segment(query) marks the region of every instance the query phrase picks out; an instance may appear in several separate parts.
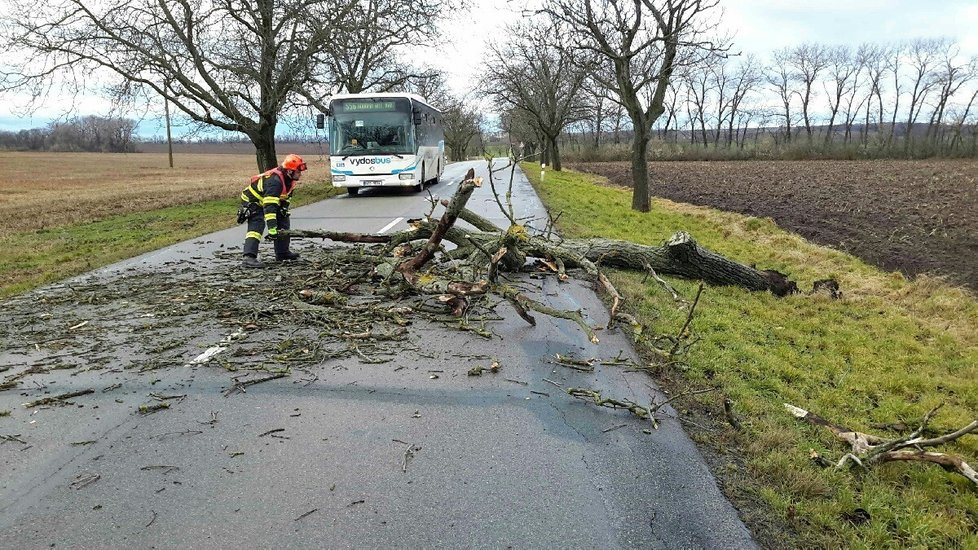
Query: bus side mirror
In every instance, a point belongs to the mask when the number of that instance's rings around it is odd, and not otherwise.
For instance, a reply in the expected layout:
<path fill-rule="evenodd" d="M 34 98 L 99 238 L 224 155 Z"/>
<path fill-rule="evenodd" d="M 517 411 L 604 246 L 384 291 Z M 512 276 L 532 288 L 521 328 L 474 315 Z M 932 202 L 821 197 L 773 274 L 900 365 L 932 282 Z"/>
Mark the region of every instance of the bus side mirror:
<path fill-rule="evenodd" d="M 416 108 L 415 107 L 412 111 L 413 117 L 413 121 L 415 125 L 421 125 L 423 121 L 422 116 L 421 110 Z"/>
<path fill-rule="evenodd" d="M 325 114 L 321 113 L 320 113 L 316 115 L 316 128 L 319 129 L 324 129 L 325 127 Z"/>

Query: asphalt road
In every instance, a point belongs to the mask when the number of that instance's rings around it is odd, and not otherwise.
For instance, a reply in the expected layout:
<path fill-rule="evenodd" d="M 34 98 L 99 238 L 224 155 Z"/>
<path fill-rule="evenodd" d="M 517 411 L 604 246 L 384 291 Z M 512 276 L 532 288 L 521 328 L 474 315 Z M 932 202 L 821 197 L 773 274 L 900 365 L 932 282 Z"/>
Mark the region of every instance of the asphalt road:
<path fill-rule="evenodd" d="M 251 386 L 243 393 L 226 396 L 230 374 L 210 364 L 155 369 L 147 373 L 112 366 L 121 356 L 106 359 L 107 369 L 50 371 L 32 376 L 18 389 L 0 391 L 0 437 L 0 548 L 260 547 L 365 548 L 752 548 L 755 544 L 671 410 L 666 410 L 658 430 L 627 412 L 600 408 L 568 396 L 562 387 L 600 388 L 604 395 L 647 403 L 656 390 L 647 375 L 600 363 L 589 373 L 555 365 L 554 353 L 602 359 L 636 357 L 625 337 L 616 331 L 599 331 L 600 344 L 591 344 L 575 324 L 539 315 L 533 328 L 502 305 L 492 340 L 438 326 L 412 326 L 411 341 L 421 352 L 399 354 L 386 364 L 366 364 L 353 358 L 328 360 L 318 368 L 314 381 L 283 378 Z M 428 210 L 427 194 L 369 190 L 356 197 L 344 196 L 294 210 L 292 227 L 374 233 L 397 231 Z M 151 272 L 208 270 L 217 251 L 240 249 L 243 230 L 236 227 L 115 265 L 77 280 Z M 558 283 L 552 277 L 533 281 L 537 297 L 560 309 L 582 309 L 592 326 L 604 326 L 608 314 L 587 283 Z M 65 352 L 40 345 L 25 349 L 7 344 L 0 351 L 0 367 L 8 377 Z M 521 173 L 515 173 L 513 193 L 516 216 L 541 229 L 546 219 L 542 206 Z M 451 164 L 432 195 L 449 197 L 470 165 L 486 176 L 486 162 Z M 72 399 L 72 406 L 22 407 L 27 400 L 87 388 L 98 391 Z M 468 207 L 505 225 L 487 184 L 471 198 Z M 94 325 L 117 316 L 126 303 L 76 305 Z M 135 408 L 151 395 L 178 395 L 170 408 L 155 414 L 140 415 Z M 472 366 L 488 366 L 493 359 L 503 367 L 497 375 L 466 376 Z M 37 303 L 37 315 L 48 316 L 44 289 L 18 300 Z M 198 336 L 198 353 L 228 335 L 214 332 Z M 118 330 L 117 341 L 125 351 L 135 331 Z M 5 307 L 5 324 L 30 322 Z M 508 182 L 509 171 L 495 175 L 498 185 Z M 194 331 L 192 323 L 171 330 Z"/>

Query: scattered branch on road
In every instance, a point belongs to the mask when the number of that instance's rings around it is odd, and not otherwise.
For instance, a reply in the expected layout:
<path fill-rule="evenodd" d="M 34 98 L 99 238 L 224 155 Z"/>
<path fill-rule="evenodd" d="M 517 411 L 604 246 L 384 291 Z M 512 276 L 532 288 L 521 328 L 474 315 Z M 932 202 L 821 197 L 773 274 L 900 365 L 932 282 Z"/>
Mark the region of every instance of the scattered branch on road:
<path fill-rule="evenodd" d="M 259 378 L 241 381 L 239 380 L 234 380 L 233 385 L 224 391 L 224 396 L 226 397 L 235 393 L 246 393 L 245 388 L 254 385 L 281 378 L 288 376 L 288 373 L 278 373 Z"/>
<path fill-rule="evenodd" d="M 155 413 L 170 408 L 170 403 L 165 401 L 159 402 L 139 405 L 138 409 L 138 413 L 142 415 L 147 415 Z"/>
<path fill-rule="evenodd" d="M 318 511 L 320 509 L 316 508 L 315 508 L 311 510 L 295 518 L 294 517 L 294 521 L 298 521 Z"/>
<path fill-rule="evenodd" d="M 649 408 L 626 399 L 622 400 L 607 398 L 603 398 L 600 390 L 596 390 L 583 388 L 567 388 L 566 392 L 572 396 L 583 400 L 592 402 L 596 405 L 615 409 L 625 409 L 637 416 L 644 419 L 650 418 Z"/>
<path fill-rule="evenodd" d="M 850 444 L 850 452 L 846 454 L 836 463 L 835 468 L 840 469 L 850 465 L 865 469 L 884 462 L 903 461 L 925 462 L 938 465 L 948 471 L 955 471 L 978 486 L 978 472 L 960 457 L 940 452 L 929 452 L 926 448 L 944 445 L 968 434 L 978 433 L 978 419 L 959 429 L 937 437 L 927 437 L 923 435 L 929 423 L 941 406 L 931 410 L 922 419 L 918 428 L 907 435 L 893 439 L 885 439 L 876 435 L 859 432 L 834 424 L 810 411 L 785 403 L 785 407 L 793 416 L 816 426 L 827 428 L 836 438 Z"/>
<path fill-rule="evenodd" d="M 586 359 L 579 359 L 569 356 L 556 353 L 554 356 L 554 364 L 584 372 L 594 372 L 594 366 L 597 361 L 595 358 Z"/>
<path fill-rule="evenodd" d="M 32 408 L 44 405 L 53 404 L 66 404 L 66 401 L 75 397 L 90 394 L 96 391 L 93 389 L 87 389 L 68 393 L 67 393 L 56 396 L 52 396 L 39 399 L 23 404 L 24 408 Z"/>
<path fill-rule="evenodd" d="M 83 488 L 99 480 L 101 476 L 100 474 L 88 473 L 83 473 L 78 475 L 75 479 L 70 485 L 71 488 L 78 490 Z"/>

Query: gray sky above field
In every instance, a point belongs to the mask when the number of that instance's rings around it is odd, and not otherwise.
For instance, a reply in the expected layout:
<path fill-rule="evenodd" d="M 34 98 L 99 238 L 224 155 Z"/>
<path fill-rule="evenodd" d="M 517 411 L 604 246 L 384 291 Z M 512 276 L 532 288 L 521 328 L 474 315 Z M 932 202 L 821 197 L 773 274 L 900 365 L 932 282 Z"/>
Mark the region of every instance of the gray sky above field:
<path fill-rule="evenodd" d="M 798 0 L 722 0 L 724 13 L 720 27 L 734 35 L 734 51 L 757 54 L 763 59 L 776 49 L 812 42 L 830 45 L 843 44 L 854 46 L 864 42 L 883 43 L 920 38 L 950 37 L 957 40 L 964 55 L 978 55 L 978 0 Z M 433 64 L 447 72 L 454 91 L 460 95 L 479 87 L 481 64 L 486 52 L 486 41 L 500 38 L 505 23 L 520 20 L 522 11 L 531 1 L 473 0 L 471 9 L 446 25 L 441 34 L 447 38 L 443 50 L 432 56 Z M 22 99 L 7 97 L 0 100 L 0 130 L 16 130 L 46 125 L 49 120 L 62 114 L 60 109 L 65 103 L 64 99 L 52 98 L 32 116 L 23 116 Z M 77 114 L 106 114 L 109 105 L 97 98 L 78 98 Z M 159 133 L 158 124 L 147 121 L 141 125 L 140 133 Z M 5 0 L 0 0 L 0 10 L 4 9 Z"/>

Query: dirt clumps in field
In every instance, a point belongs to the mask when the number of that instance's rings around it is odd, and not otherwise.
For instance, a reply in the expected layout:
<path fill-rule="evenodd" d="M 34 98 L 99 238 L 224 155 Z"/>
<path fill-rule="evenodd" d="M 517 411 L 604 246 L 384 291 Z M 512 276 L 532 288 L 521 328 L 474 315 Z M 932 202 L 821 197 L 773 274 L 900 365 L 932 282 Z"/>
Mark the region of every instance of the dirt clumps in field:
<path fill-rule="evenodd" d="M 945 275 L 954 282 L 978 291 L 978 161 L 972 160 L 888 161 L 774 161 L 650 162 L 651 194 L 675 201 L 707 206 L 754 216 L 773 218 L 780 227 L 797 233 L 814 242 L 843 250 L 887 270 L 898 270 L 911 277 L 924 272 Z M 631 187 L 630 165 L 626 162 L 570 164 L 572 169 L 603 175 L 616 185 Z"/>

